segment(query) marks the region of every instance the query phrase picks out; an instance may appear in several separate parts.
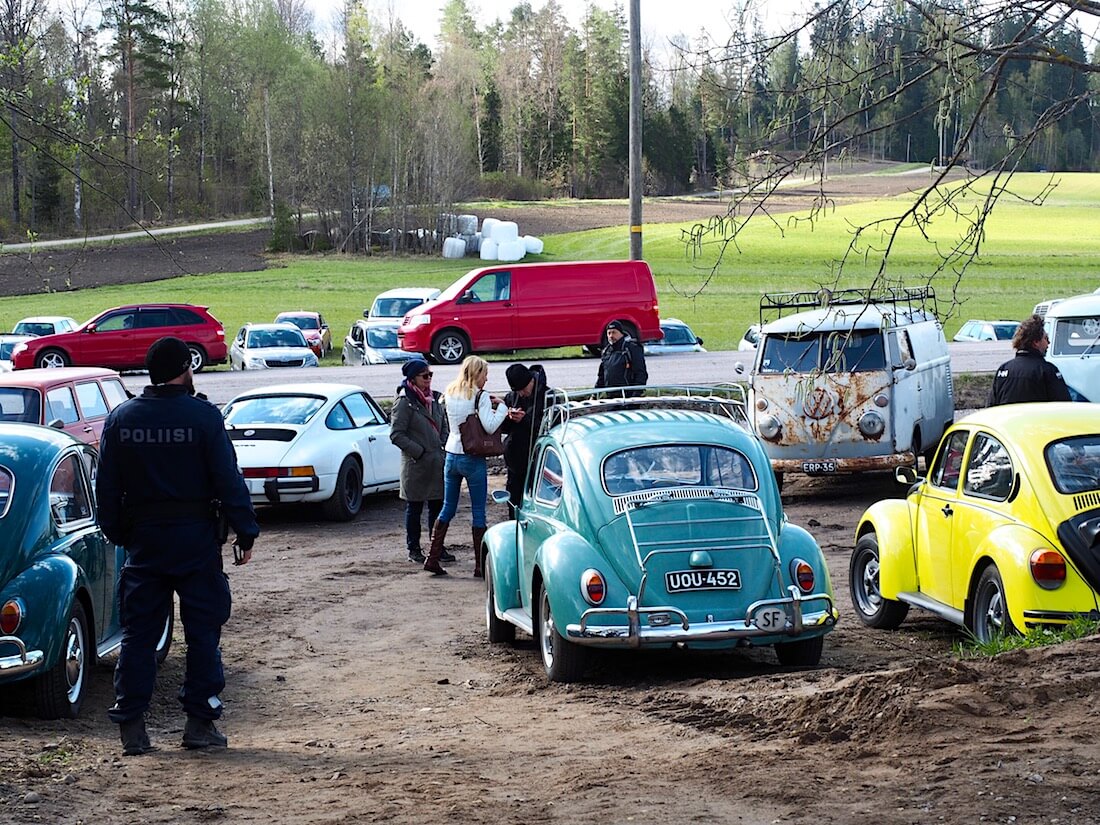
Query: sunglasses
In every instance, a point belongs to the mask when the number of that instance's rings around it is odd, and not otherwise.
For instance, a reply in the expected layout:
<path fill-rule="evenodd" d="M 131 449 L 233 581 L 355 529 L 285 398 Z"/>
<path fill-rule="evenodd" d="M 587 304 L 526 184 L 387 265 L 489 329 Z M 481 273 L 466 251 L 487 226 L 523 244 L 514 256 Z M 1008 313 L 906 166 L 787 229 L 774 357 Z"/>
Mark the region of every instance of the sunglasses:
<path fill-rule="evenodd" d="M 430 379 L 433 375 L 433 371 L 425 371 L 417 374 L 416 378 L 426 378 Z"/>

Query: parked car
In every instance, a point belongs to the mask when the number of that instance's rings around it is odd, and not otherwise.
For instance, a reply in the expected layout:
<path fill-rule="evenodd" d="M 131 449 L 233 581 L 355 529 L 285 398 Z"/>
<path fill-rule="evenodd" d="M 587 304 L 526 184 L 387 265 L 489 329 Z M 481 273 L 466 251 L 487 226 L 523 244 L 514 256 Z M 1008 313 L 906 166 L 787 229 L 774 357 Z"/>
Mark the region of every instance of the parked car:
<path fill-rule="evenodd" d="M 223 416 L 254 504 L 321 503 L 328 518 L 344 521 L 354 518 L 361 508 L 363 494 L 398 489 L 400 454 L 389 438 L 389 418 L 361 387 L 345 384 L 310 383 L 272 386 L 239 394 L 224 407 Z"/>
<path fill-rule="evenodd" d="M 582 346 L 598 353 L 604 345 L 606 324 L 617 319 L 634 339 L 643 343 L 661 338 L 656 290 L 651 270 L 644 261 L 597 261 L 523 264 L 502 264 L 472 270 L 449 286 L 432 302 L 408 311 L 397 330 L 404 350 L 426 355 L 441 364 L 456 364 L 472 353 L 510 351 L 525 348 Z"/>
<path fill-rule="evenodd" d="M 73 331 L 77 329 L 79 325 L 75 319 L 65 316 L 35 316 L 21 319 L 12 330 L 14 334 L 41 336 Z"/>
<path fill-rule="evenodd" d="M 70 368 L 20 370 L 0 375 L 0 420 L 45 425 L 61 429 L 81 441 L 98 447 L 106 417 L 109 412 L 127 400 L 129 395 L 116 371 L 99 368 L 74 367 Z"/>
<path fill-rule="evenodd" d="M 0 689 L 6 693 L 0 701 L 7 708 L 17 702 L 11 688 L 22 681 L 33 712 L 44 718 L 75 718 L 80 710 L 98 659 L 117 648 L 121 641 L 116 591 L 125 551 L 106 540 L 98 526 L 93 484 L 97 457 L 95 450 L 63 432 L 43 427 L 4 423 L 0 425 L 0 441 L 6 446 L 0 459 Z M 163 660 L 171 643 L 172 620 L 169 616 L 157 650 L 157 661 Z"/>
<path fill-rule="evenodd" d="M 488 641 L 512 641 L 516 627 L 534 636 L 549 680 L 567 682 L 582 678 L 595 651 L 605 648 L 717 648 L 772 645 L 782 665 L 813 666 L 820 660 L 824 637 L 838 619 L 823 553 L 809 533 L 787 521 L 767 457 L 746 425 L 742 393 L 651 387 L 656 397 L 614 398 L 607 391 L 554 392 L 535 449 L 522 501 L 513 518 L 490 527 L 478 552 L 484 554 Z M 507 504 L 507 491 L 495 491 L 494 502 Z"/>
<path fill-rule="evenodd" d="M 644 343 L 643 347 L 645 355 L 649 356 L 673 353 L 706 352 L 703 346 L 703 339 L 697 336 L 686 323 L 676 318 L 670 318 L 659 321 L 662 334 L 661 340 Z"/>
<path fill-rule="evenodd" d="M 307 342 L 301 330 L 293 324 L 246 324 L 240 328 L 229 349 L 230 370 L 249 370 L 294 367 L 318 367 L 318 358 Z"/>
<path fill-rule="evenodd" d="M 397 323 L 411 310 L 438 297 L 441 291 L 435 288 L 417 287 L 404 287 L 385 291 L 377 296 L 372 303 L 371 307 L 363 312 L 363 317 L 372 322 L 379 321 L 385 323 Z"/>
<path fill-rule="evenodd" d="M 1044 327 L 1051 342 L 1045 358 L 1059 368 L 1074 401 L 1100 402 L 1100 292 L 1062 300 L 1050 308 L 1044 319 Z"/>
<path fill-rule="evenodd" d="M 1011 341 L 1019 325 L 1019 321 L 1001 320 L 997 321 L 967 320 L 952 340 L 959 342 Z"/>
<path fill-rule="evenodd" d="M 935 296 L 930 288 L 876 291 L 854 290 L 764 294 L 761 300 L 761 335 L 750 379 L 750 406 L 754 431 L 760 436 L 781 484 L 784 472 L 817 475 L 887 469 L 914 464 L 922 454 L 928 460 L 954 416 L 953 388 L 948 348 L 941 325 L 933 311 Z"/>
<path fill-rule="evenodd" d="M 1100 617 L 1100 422 L 1092 405 L 1065 403 L 999 405 L 970 415 L 948 430 L 925 480 L 906 468 L 896 471 L 900 480 L 913 484 L 905 500 L 885 499 L 872 505 L 860 520 L 850 564 L 850 589 L 857 615 L 868 626 L 885 629 L 896 628 L 914 605 L 966 628 L 983 643 L 1001 634 L 1038 627 L 1058 628 L 1076 616 Z"/>
<path fill-rule="evenodd" d="M 187 343 L 192 355 L 192 369 L 197 372 L 212 363 L 224 363 L 227 357 L 223 325 L 203 307 L 184 304 L 142 304 L 118 307 L 106 310 L 72 331 L 41 336 L 17 346 L 13 352 L 13 365 L 16 370 L 32 368 L 52 368 L 68 366 L 99 366 L 122 370 L 143 369 L 147 349 L 159 338 L 169 335 L 177 336 Z"/>
<path fill-rule="evenodd" d="M 397 328 L 395 324 L 376 325 L 366 321 L 360 320 L 353 323 L 344 341 L 341 359 L 343 365 L 360 365 L 402 362 L 418 357 L 416 353 L 406 351 L 400 348 L 397 336 Z"/>
<path fill-rule="evenodd" d="M 760 332 L 760 324 L 752 324 L 747 330 L 738 344 L 738 351 L 755 351 L 759 342 Z"/>
<path fill-rule="evenodd" d="M 277 323 L 291 323 L 302 331 L 310 347 L 319 358 L 329 354 L 333 349 L 331 332 L 328 324 L 320 313 L 307 311 L 280 312 L 273 321 Z"/>
<path fill-rule="evenodd" d="M 7 372 L 11 372 L 13 368 L 11 360 L 12 356 L 12 352 L 16 345 L 31 339 L 35 335 L 9 334 L 0 334 L 0 373 Z"/>

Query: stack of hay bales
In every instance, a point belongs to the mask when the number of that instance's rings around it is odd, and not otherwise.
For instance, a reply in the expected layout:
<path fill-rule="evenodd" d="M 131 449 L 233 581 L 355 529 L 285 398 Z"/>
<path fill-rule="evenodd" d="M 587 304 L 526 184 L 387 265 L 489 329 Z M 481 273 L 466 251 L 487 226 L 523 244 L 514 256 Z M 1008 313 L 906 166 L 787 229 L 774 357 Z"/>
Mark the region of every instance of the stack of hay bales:
<path fill-rule="evenodd" d="M 527 253 L 540 254 L 544 247 L 541 239 L 528 235 L 520 236 L 517 223 L 510 221 L 504 221 L 494 218 L 485 218 L 482 223 L 481 232 L 477 231 L 477 215 L 455 215 L 443 214 L 440 219 L 440 226 L 448 229 L 451 236 L 444 241 L 443 256 L 447 258 L 458 258 L 477 253 L 483 261 L 494 261 L 513 262 L 522 260 Z"/>

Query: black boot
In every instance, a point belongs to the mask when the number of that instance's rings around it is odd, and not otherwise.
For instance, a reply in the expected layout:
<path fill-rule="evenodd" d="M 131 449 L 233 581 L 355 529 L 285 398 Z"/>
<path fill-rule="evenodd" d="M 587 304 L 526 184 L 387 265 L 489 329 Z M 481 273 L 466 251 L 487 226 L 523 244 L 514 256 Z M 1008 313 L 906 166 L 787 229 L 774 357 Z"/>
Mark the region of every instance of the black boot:
<path fill-rule="evenodd" d="M 448 575 L 446 570 L 440 564 L 444 541 L 448 529 L 449 523 L 437 521 L 432 529 L 432 540 L 428 555 L 423 565 L 423 569 L 430 572 L 435 576 Z"/>
<path fill-rule="evenodd" d="M 420 547 L 409 548 L 407 557 L 410 562 L 421 564 L 425 561 L 425 557 Z"/>
<path fill-rule="evenodd" d="M 152 745 L 147 734 L 143 717 L 139 717 L 119 723 L 121 741 L 123 746 L 123 756 L 129 756 L 140 755 L 158 750 L 156 746 Z"/>
<path fill-rule="evenodd" d="M 213 720 L 203 719 L 188 715 L 182 741 L 183 746 L 189 749 L 201 749 L 211 747 L 224 748 L 228 746 L 227 737 L 220 733 L 215 726 Z"/>

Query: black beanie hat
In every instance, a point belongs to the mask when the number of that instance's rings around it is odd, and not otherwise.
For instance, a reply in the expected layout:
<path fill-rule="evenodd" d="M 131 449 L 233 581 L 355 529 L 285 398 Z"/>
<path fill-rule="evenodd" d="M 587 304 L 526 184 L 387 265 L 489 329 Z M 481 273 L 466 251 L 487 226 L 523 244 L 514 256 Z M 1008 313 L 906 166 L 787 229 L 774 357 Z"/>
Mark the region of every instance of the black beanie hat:
<path fill-rule="evenodd" d="M 145 359 L 145 365 L 152 384 L 163 384 L 181 375 L 191 367 L 191 353 L 186 343 L 177 337 L 167 336 L 157 340 L 150 346 Z"/>
<path fill-rule="evenodd" d="M 617 320 L 614 320 L 607 324 L 606 330 L 614 329 L 625 335 L 627 334 L 626 330 L 621 322 Z"/>
<path fill-rule="evenodd" d="M 412 379 L 423 372 L 428 371 L 430 368 L 425 360 L 418 358 L 413 358 L 406 362 L 402 367 L 402 373 L 408 379 Z"/>
<path fill-rule="evenodd" d="M 509 366 L 506 370 L 506 378 L 511 389 L 515 391 L 524 390 L 534 377 L 534 375 L 526 366 L 517 363 Z"/>

